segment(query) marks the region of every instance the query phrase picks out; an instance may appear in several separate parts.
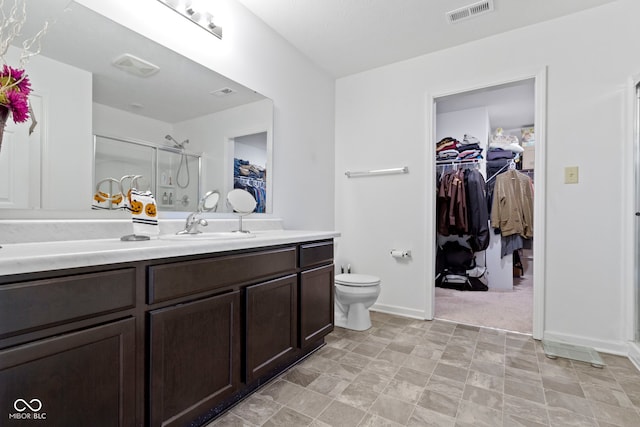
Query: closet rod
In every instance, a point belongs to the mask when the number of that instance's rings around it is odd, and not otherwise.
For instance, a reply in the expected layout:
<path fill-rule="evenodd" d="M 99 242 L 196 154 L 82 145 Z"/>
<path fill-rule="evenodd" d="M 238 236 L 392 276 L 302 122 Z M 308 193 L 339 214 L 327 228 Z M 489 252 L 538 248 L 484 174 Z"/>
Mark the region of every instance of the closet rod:
<path fill-rule="evenodd" d="M 397 168 L 383 169 L 364 171 L 346 171 L 345 174 L 348 177 L 369 176 L 374 175 L 397 174 L 405 174 L 409 172 L 408 166 L 403 166 L 405 167 Z"/>
<path fill-rule="evenodd" d="M 515 169 L 515 164 L 518 160 L 520 156 L 520 153 L 516 153 L 515 158 L 511 159 L 489 178 L 485 181 L 487 182 L 491 181 L 493 179 L 501 173 L 506 168 L 511 169 Z"/>
<path fill-rule="evenodd" d="M 481 159 L 475 159 L 457 160 L 453 159 L 455 160 L 436 160 L 436 166 L 458 165 L 471 164 L 479 164 L 479 163 Z"/>

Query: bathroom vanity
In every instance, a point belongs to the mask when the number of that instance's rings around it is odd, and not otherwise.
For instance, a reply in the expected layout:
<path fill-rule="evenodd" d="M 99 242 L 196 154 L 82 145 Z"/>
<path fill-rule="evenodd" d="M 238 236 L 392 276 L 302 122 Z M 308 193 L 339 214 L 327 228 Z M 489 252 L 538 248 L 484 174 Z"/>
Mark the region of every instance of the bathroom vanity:
<path fill-rule="evenodd" d="M 95 426 L 176 426 L 201 425 L 325 343 L 324 336 L 333 330 L 333 239 L 337 233 L 277 231 L 258 235 L 255 239 L 192 242 L 176 241 L 121 242 L 109 239 L 85 243 L 79 241 L 5 245 L 0 254 L 0 395 L 3 425 L 24 425 L 24 421 L 46 419 L 46 426 L 90 425 Z M 45 271 L 41 265 L 54 266 Z"/>

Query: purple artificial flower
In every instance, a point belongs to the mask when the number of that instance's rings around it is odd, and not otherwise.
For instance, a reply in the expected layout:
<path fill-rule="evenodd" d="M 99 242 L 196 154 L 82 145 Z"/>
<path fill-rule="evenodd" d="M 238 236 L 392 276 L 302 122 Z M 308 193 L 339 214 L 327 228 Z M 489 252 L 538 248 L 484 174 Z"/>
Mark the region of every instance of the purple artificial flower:
<path fill-rule="evenodd" d="M 9 77 L 9 81 L 14 82 L 18 82 L 14 88 L 18 90 L 26 96 L 28 96 L 31 92 L 31 87 L 29 78 L 25 74 L 25 70 L 19 69 L 15 69 L 5 64 L 2 71 L 1 76 L 4 77 Z"/>
<path fill-rule="evenodd" d="M 29 111 L 28 98 L 24 93 L 16 91 L 11 90 L 6 93 L 8 102 L 7 107 L 11 110 L 13 119 L 15 123 L 19 123 L 24 122 L 29 118 Z"/>
<path fill-rule="evenodd" d="M 29 109 L 28 96 L 31 92 L 31 88 L 30 81 L 26 75 L 24 70 L 20 69 L 15 69 L 5 64 L 0 73 L 0 85 L 2 90 L 0 92 L 0 104 L 6 106 L 11 112 L 15 123 L 20 123 L 26 121 L 29 117 Z"/>

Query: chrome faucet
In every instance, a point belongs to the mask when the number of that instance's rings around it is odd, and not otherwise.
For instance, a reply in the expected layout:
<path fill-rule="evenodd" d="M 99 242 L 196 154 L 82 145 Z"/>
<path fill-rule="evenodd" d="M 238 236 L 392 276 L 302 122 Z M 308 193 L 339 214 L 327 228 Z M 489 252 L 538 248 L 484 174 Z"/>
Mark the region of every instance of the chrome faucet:
<path fill-rule="evenodd" d="M 203 232 L 198 229 L 199 226 L 207 226 L 208 222 L 204 218 L 200 218 L 201 211 L 197 211 L 192 213 L 187 217 L 185 227 L 183 230 L 177 232 L 176 234 L 180 235 L 187 234 L 198 234 Z"/>
<path fill-rule="evenodd" d="M 185 227 L 183 230 L 177 232 L 178 235 L 193 234 L 198 234 L 203 232 L 198 229 L 199 226 L 207 226 L 209 222 L 200 216 L 204 212 L 209 212 L 216 209 L 219 197 L 219 193 L 214 190 L 206 193 L 200 201 L 198 205 L 197 210 L 189 215 L 186 220 Z"/>

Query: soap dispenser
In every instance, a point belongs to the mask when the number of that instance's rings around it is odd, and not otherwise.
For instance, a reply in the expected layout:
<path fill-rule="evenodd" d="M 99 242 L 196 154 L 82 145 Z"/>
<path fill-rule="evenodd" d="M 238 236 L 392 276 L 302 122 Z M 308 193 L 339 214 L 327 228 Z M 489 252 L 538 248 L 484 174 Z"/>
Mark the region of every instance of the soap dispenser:
<path fill-rule="evenodd" d="M 162 203 L 166 205 L 169 202 L 168 197 L 166 192 L 165 191 L 162 197 Z"/>

